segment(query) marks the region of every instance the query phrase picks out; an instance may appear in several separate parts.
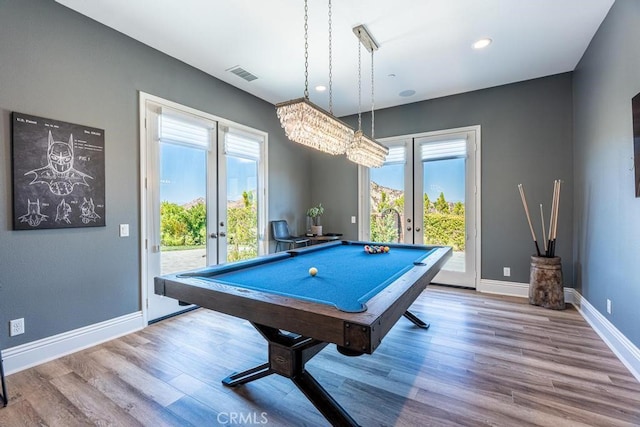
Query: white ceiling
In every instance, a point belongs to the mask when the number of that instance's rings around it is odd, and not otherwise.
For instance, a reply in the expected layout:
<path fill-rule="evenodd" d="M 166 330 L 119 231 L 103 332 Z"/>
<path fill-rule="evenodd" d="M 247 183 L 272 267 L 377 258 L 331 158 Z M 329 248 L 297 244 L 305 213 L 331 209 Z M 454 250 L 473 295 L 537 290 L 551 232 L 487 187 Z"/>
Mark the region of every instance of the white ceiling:
<path fill-rule="evenodd" d="M 358 112 L 358 41 L 351 29 L 363 23 L 381 47 L 375 54 L 375 103 L 376 109 L 485 88 L 570 71 L 574 69 L 614 1 L 613 0 L 335 0 L 332 4 L 333 37 L 333 111 L 338 117 Z M 273 104 L 301 97 L 304 90 L 304 1 L 297 0 L 55 0 L 60 3 L 135 39 Z M 312 89 L 319 84 L 328 84 L 328 1 L 309 0 L 309 81 L 311 101 L 328 110 L 328 92 L 318 93 Z M 363 48 L 362 111 L 371 109 L 370 54 Z M 248 82 L 226 70 L 238 65 L 259 78 Z M 492 37 L 493 43 L 485 50 L 473 50 L 470 44 L 482 37 Z M 399 96 L 405 90 L 415 90 L 414 96 Z"/>

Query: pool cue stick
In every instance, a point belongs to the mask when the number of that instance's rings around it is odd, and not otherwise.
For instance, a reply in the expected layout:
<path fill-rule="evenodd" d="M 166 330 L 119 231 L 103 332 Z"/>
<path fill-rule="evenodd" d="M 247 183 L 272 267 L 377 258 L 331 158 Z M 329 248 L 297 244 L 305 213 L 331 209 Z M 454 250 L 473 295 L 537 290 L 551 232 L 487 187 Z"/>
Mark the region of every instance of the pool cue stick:
<path fill-rule="evenodd" d="M 552 204 L 550 214 L 549 226 L 548 245 L 548 249 L 546 255 L 548 257 L 552 257 L 553 235 L 554 217 L 556 201 L 557 193 L 557 183 L 554 179 L 554 186 L 552 198 Z"/>
<path fill-rule="evenodd" d="M 557 228 L 558 224 L 559 208 L 560 196 L 561 184 L 561 180 L 557 180 L 557 191 L 556 202 L 554 219 L 553 242 L 553 251 L 552 256 L 555 256 L 555 245 L 557 237 Z"/>
<path fill-rule="evenodd" d="M 537 256 L 541 256 L 536 236 L 532 225 L 524 191 L 523 185 L 519 183 L 518 187 L 520 192 L 521 198 L 527 219 L 530 229 L 535 246 Z"/>
<path fill-rule="evenodd" d="M 543 205 L 541 202 L 540 207 L 541 222 L 542 228 L 542 239 L 544 247 L 545 252 L 547 252 L 548 248 L 546 237 L 546 235 L 544 219 Z"/>

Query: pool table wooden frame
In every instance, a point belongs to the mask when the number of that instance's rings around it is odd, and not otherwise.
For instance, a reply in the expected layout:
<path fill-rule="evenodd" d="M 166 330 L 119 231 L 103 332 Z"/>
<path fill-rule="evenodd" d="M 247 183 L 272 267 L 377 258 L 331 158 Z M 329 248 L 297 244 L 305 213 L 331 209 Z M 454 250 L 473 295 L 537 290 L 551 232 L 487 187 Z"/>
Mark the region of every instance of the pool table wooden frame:
<path fill-rule="evenodd" d="M 155 293 L 250 321 L 269 343 L 269 362 L 240 373 L 235 373 L 224 379 L 223 383 L 228 386 L 236 386 L 275 373 L 290 378 L 325 417 L 334 425 L 358 425 L 304 368 L 304 364 L 330 343 L 335 343 L 341 353 L 349 355 L 372 354 L 399 318 L 405 316 L 415 323 L 420 321 L 407 311 L 409 307 L 433 279 L 452 253 L 451 247 L 423 245 L 425 249 L 435 249 L 421 263 L 412 267 L 367 302 L 367 310 L 359 313 L 343 312 L 329 305 L 219 283 L 212 279 L 207 280 L 196 277 L 181 277 L 177 274 L 155 278 Z M 361 242 L 335 242 L 289 251 L 302 257 L 315 250 L 324 250 L 336 245 L 347 244 L 365 244 Z M 246 266 L 282 259 L 285 254 L 280 253 L 258 257 Z"/>

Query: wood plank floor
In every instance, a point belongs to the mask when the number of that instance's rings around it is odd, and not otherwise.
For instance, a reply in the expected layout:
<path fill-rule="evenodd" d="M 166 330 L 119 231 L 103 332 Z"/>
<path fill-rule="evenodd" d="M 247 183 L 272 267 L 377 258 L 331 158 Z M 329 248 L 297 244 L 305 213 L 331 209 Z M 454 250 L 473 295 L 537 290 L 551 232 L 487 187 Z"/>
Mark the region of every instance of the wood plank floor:
<path fill-rule="evenodd" d="M 640 385 L 574 309 L 555 311 L 528 305 L 525 299 L 491 296 L 465 290 L 430 285 L 412 307 L 413 312 L 432 324 L 428 331 L 419 329 L 404 318 L 399 321 L 373 355 L 351 358 L 340 355 L 331 344 L 307 364 L 308 370 L 362 426 L 640 426 Z M 0 426 L 207 426 L 226 425 L 327 426 L 324 419 L 288 379 L 273 375 L 230 390 L 219 381 L 233 371 L 246 369 L 266 360 L 265 340 L 245 321 L 201 309 L 151 326 L 139 332 L 9 376 L 10 406 L 0 410 Z"/>

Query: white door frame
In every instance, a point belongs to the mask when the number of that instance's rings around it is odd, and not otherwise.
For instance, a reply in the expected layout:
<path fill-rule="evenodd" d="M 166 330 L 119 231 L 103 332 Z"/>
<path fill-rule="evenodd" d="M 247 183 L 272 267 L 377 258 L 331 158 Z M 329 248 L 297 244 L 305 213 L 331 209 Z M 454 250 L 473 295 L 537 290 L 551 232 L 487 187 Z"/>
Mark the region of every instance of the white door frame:
<path fill-rule="evenodd" d="M 454 133 L 473 132 L 475 137 L 474 161 L 474 178 L 475 184 L 473 201 L 475 205 L 474 221 L 472 225 L 473 232 L 467 239 L 472 239 L 475 246 L 475 254 L 474 258 L 475 274 L 473 288 L 478 289 L 481 276 L 481 125 L 473 125 L 464 127 L 428 132 L 417 133 L 378 139 L 383 145 L 396 143 L 408 139 L 412 141 L 417 138 L 430 137 L 436 137 Z M 360 240 L 370 240 L 370 206 L 369 189 L 370 175 L 368 167 L 358 166 L 358 186 L 359 190 L 358 201 L 358 217 L 359 221 L 358 236 Z M 409 168 L 413 174 L 413 149 L 411 143 L 407 148 L 407 167 L 405 171 L 405 176 Z M 409 199 L 405 194 L 405 205 Z M 402 224 L 405 229 L 407 224 Z"/>
<path fill-rule="evenodd" d="M 149 179 L 150 168 L 148 164 L 150 148 L 148 142 L 146 112 L 148 103 L 163 106 L 217 122 L 219 128 L 223 126 L 232 127 L 259 136 L 263 139 L 263 158 L 261 163 L 262 181 L 259 185 L 259 190 L 262 196 L 263 207 L 259 209 L 258 220 L 259 227 L 258 236 L 259 254 L 268 254 L 268 191 L 268 176 L 266 172 L 268 168 L 268 133 L 207 113 L 140 91 L 139 96 L 139 133 L 140 155 L 140 273 L 141 304 L 144 324 L 147 325 L 149 321 L 148 310 L 148 271 L 149 265 L 148 254 L 149 246 L 153 244 L 148 239 L 148 226 L 151 196 L 147 183 Z"/>

